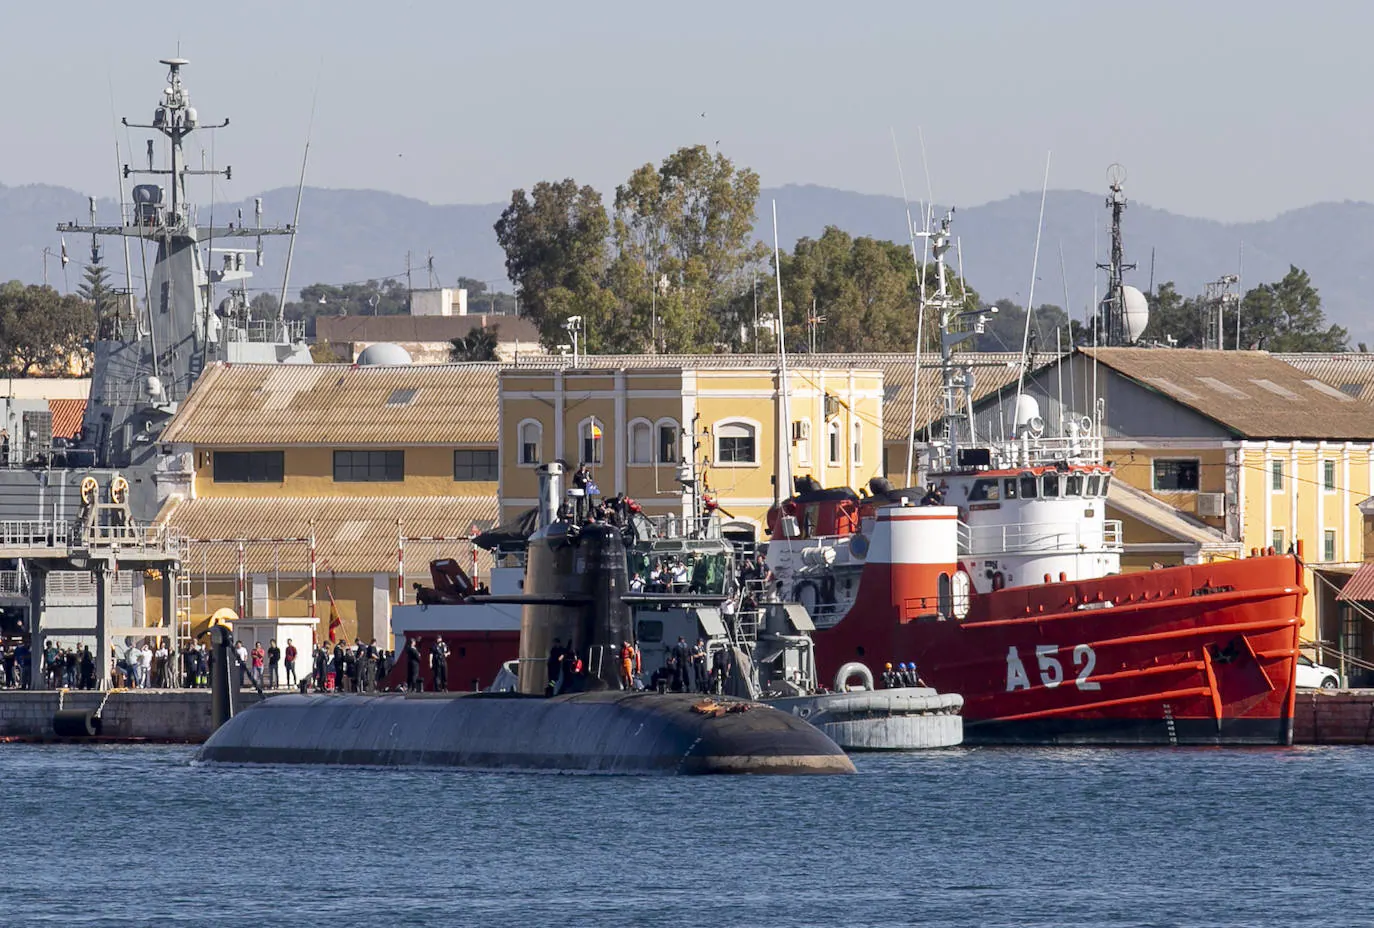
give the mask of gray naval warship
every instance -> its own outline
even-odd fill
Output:
[[[253,318],[247,294],[248,264],[262,265],[264,241],[273,236],[294,236],[295,225],[264,226],[260,199],[254,201],[250,220],[228,204],[204,212],[221,222],[201,222],[201,212],[189,201],[188,182],[202,176],[232,177],[232,169],[194,169],[186,161],[186,140],[200,129],[222,129],[229,121],[203,125],[181,77],[186,59],[166,58],[166,82],[148,123],[123,120],[129,130],[147,130],[146,166],[122,165],[118,220],[101,222],[92,196],[87,223],[65,222],[56,227],[64,236],[90,234],[92,263],[101,264],[101,239],[119,238],[129,291],[127,304],[101,325],[94,345],[91,387],[80,430],[75,439],[54,438],[47,400],[4,398],[5,441],[0,459],[0,635],[29,639],[36,652],[47,639],[94,645],[100,685],[106,685],[110,639],[171,633],[172,578],[180,565],[177,539],[151,525],[163,496],[185,486],[191,465],[161,446],[159,437],[204,368],[214,362],[311,362],[302,326],[288,322],[279,310],[270,318]],[[122,567],[155,567],[163,575],[164,625],[146,629],[140,619],[143,572]],[[149,181],[135,184],[126,200],[124,179]]]
[[[150,180],[133,186],[127,204],[121,182],[119,221],[99,223],[93,197],[87,223],[65,222],[56,227],[63,235],[90,234],[93,263],[101,263],[100,237],[121,238],[130,293],[128,305],[107,325],[94,345],[91,389],[80,432],[74,441],[53,441],[46,402],[6,398],[5,429],[9,440],[4,468],[0,472],[0,520],[75,521],[81,508],[80,486],[91,475],[105,488],[119,475],[127,481],[129,511],[140,523],[150,521],[158,510],[159,436],[205,367],[212,362],[310,362],[302,328],[283,318],[253,319],[247,298],[248,262],[262,266],[265,238],[295,235],[294,225],[264,226],[260,198],[250,222],[228,205],[222,206],[219,225],[203,224],[188,197],[187,180],[200,176],[232,177],[233,168],[193,170],[186,161],[185,142],[199,129],[221,129],[230,123],[202,124],[181,77],[186,58],[161,59],[168,70],[165,87],[148,123],[122,121],[131,130],[148,130],[146,167],[122,166],[122,178]],[[135,284],[140,267],[147,268],[140,285]],[[156,135],[165,141],[160,155]]]
[[[606,524],[582,524],[559,514],[561,467],[542,467],[539,526],[529,540],[525,593],[484,600],[522,605],[518,690],[510,692],[274,696],[235,714],[228,670],[234,664],[231,628],[214,626],[217,673],[212,683],[218,727],[202,747],[198,759],[211,762],[400,765],[434,765],[484,769],[642,774],[827,774],[855,772],[842,748],[817,728],[794,715],[751,700],[622,689],[616,652],[633,633],[625,547],[619,530]],[[564,677],[556,696],[548,696],[547,654],[555,639],[568,643],[570,651],[585,660],[584,670]]]

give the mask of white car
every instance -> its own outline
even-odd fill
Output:
[[[1326,690],[1334,690],[1340,687],[1339,675],[1336,670],[1316,663],[1306,656],[1300,654],[1297,659],[1296,678],[1296,686],[1300,688],[1318,688]]]

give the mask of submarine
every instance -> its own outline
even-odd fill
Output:
[[[346,764],[392,766],[420,765],[492,770],[643,774],[854,774],[852,761],[836,743],[804,719],[748,699],[624,690],[619,678],[619,648],[634,639],[624,540],[618,527],[603,523],[580,523],[562,506],[562,462],[541,465],[539,526],[528,542],[526,585],[522,595],[473,597],[480,601],[522,604],[518,687],[514,693],[399,693],[375,695],[291,694],[267,698],[241,712],[234,712],[232,630],[225,618],[213,622],[212,714],[216,728],[197,754],[200,761],[245,764]],[[581,659],[584,670],[549,681],[547,657],[556,640]]]

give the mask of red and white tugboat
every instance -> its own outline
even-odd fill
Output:
[[[1177,744],[1291,744],[1303,579],[1297,558],[1281,554],[1120,574],[1120,524],[1104,518],[1112,468],[1105,462],[1098,423],[1086,418],[1067,422],[1062,434],[1049,438],[1033,397],[1017,396],[1012,434],[1005,441],[973,441],[970,374],[951,349],[982,325],[976,313],[961,312],[946,295],[943,256],[949,245],[949,218],[930,236],[940,284],[932,305],[941,311],[944,435],[930,447],[927,479],[936,491],[895,492],[864,499],[830,490],[794,497],[774,516],[767,558],[784,597],[805,603],[813,617],[819,678],[825,679],[844,663],[914,661],[930,686],[963,695],[966,743]]]

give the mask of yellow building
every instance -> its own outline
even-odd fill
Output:
[[[819,366],[814,357],[788,371],[785,383],[774,359],[766,356],[659,357],[637,358],[590,357],[576,368],[545,364],[503,369],[500,377],[501,495],[503,519],[510,519],[537,503],[536,465],[561,458],[572,468],[586,463],[603,495],[628,494],[651,515],[693,516],[693,498],[681,479],[698,479],[727,515],[728,529],[735,537],[762,539],[767,510],[775,500],[774,474],[811,475],[823,485],[862,487],[883,468],[883,372],[851,365]]]
[[[1124,570],[1237,556],[1264,549],[1299,550],[1309,567],[1304,636],[1318,646],[1340,638],[1331,573],[1346,575],[1361,558],[1363,524],[1358,504],[1374,493],[1374,409],[1351,392],[1265,352],[1108,348],[1081,350],[1028,376],[1026,392],[1036,398],[1051,431],[1064,419],[1101,409],[1106,455],[1117,473],[1108,502],[1109,517],[1123,520]],[[1011,403],[1012,388],[978,407],[980,429],[994,428]]]
[[[428,580],[428,561],[438,556],[457,556],[465,568],[472,564],[471,533],[489,527],[496,516],[497,458],[496,364],[390,366],[218,364],[206,370],[161,437],[167,450],[157,480],[164,501],[158,517],[189,538],[183,596],[194,628],[218,607],[234,607],[249,620],[318,615],[320,636],[327,634],[331,594],[343,622],[342,636],[386,641],[391,603],[411,597],[411,583]],[[312,553],[317,593],[310,594]]]

